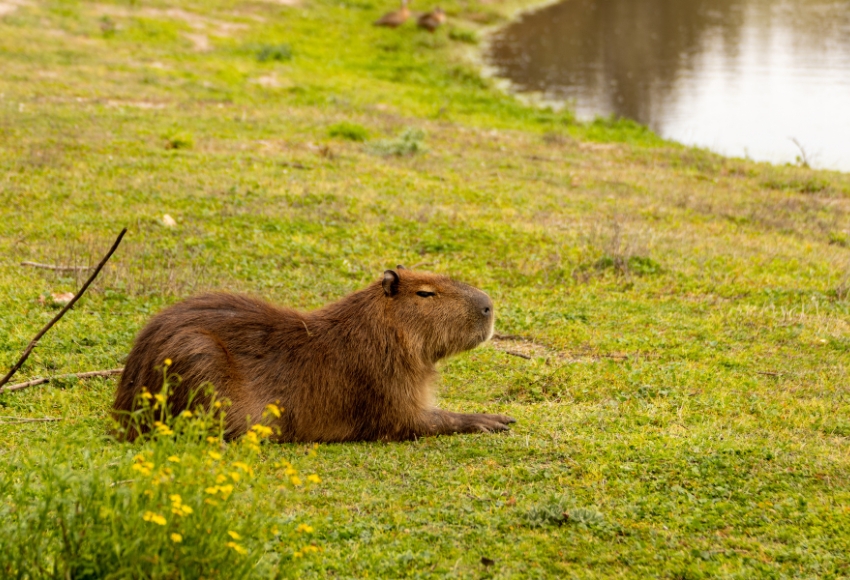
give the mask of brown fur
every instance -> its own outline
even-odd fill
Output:
[[[505,430],[514,420],[503,415],[461,414],[435,409],[431,403],[436,361],[476,346],[492,335],[494,315],[490,298],[479,290],[446,277],[402,269],[385,271],[384,279],[319,310],[305,313],[278,307],[248,296],[218,293],[195,297],[174,305],[154,317],[137,337],[118,387],[114,408],[117,420],[125,422],[144,386],[155,394],[161,386],[163,360],[172,359],[170,370],[182,379],[168,399],[173,413],[179,413],[188,406],[189,393],[207,383],[214,385],[217,396],[231,402],[225,418],[227,436],[239,436],[260,419],[267,404],[276,403],[285,409],[281,418],[274,421],[281,441],[311,441],[405,440],[428,435]],[[416,292],[433,292],[433,296],[420,296]]]

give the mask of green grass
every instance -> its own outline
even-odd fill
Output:
[[[423,33],[411,25],[392,32],[369,25],[391,6],[365,1],[311,1],[295,6],[260,0],[31,2],[0,18],[0,368],[7,369],[57,308],[39,296],[77,290],[84,275],[21,268],[21,260],[70,265],[95,263],[124,225],[131,231],[98,282],[42,341],[16,379],[118,367],[146,319],[166,305],[205,288],[247,291],[295,308],[315,308],[375,280],[386,267],[401,263],[452,275],[487,290],[496,304],[498,331],[506,337],[444,363],[438,402],[451,410],[503,412],[519,419],[509,434],[431,438],[404,444],[324,445],[308,463],[323,482],[299,492],[275,482],[283,464],[311,451],[302,445],[263,445],[258,452],[227,444],[224,461],[248,461],[257,474],[213,519],[220,554],[199,540],[181,542],[186,556],[222,556],[218,576],[382,577],[545,578],[848,577],[850,545],[849,250],[850,176],[727,158],[663,141],[635,123],[608,119],[578,124],[570,113],[527,107],[497,90],[463,57],[483,24],[503,20],[509,5],[455,1],[444,5],[454,28],[475,34]],[[24,578],[58,577],[72,564],[123,561],[140,576],[177,577],[181,559],[167,552],[170,531],[143,518],[145,481],[131,468],[137,454],[200,453],[202,442],[180,437],[130,445],[109,439],[113,378],[63,382],[0,395],[0,417],[62,418],[52,423],[0,424],[1,565],[9,576],[21,546],[45,546]],[[161,559],[132,560],[129,530],[138,530]],[[80,550],[63,552],[55,530],[67,521],[83,539]],[[233,522],[249,554],[227,551],[224,522]],[[199,474],[169,483],[200,503]],[[115,533],[94,524],[102,506],[121,500],[128,508],[105,518]],[[417,151],[377,151],[376,144],[401,143],[416,134]],[[309,540],[323,551],[294,556],[307,541],[297,525],[313,526]],[[363,128],[367,143],[333,131],[341,126]]]

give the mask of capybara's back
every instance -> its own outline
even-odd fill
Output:
[[[494,316],[491,299],[479,290],[446,277],[400,268],[386,271],[382,280],[319,310],[307,313],[281,308],[251,297],[222,293],[202,295],[179,303],[156,315],[136,338],[120,381],[114,406],[116,418],[125,426],[127,439],[138,435],[128,421],[144,388],[155,394],[162,388],[164,361],[171,359],[167,374],[180,376],[172,386],[167,403],[174,415],[186,408],[190,399],[204,405],[203,387],[211,383],[218,398],[230,401],[225,413],[226,435],[238,436],[261,418],[266,407],[273,402],[284,410],[275,423],[281,441],[403,440],[425,435],[504,430],[513,419],[499,415],[453,413],[433,408],[431,392],[437,360],[479,345],[492,334]]]

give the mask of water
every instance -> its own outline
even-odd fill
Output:
[[[581,118],[615,114],[647,124],[660,135],[680,142],[702,146],[724,154],[776,162],[795,162],[804,156],[812,166],[850,171],[850,0],[568,0],[525,16],[497,33],[489,49],[489,62],[520,91],[540,92],[545,98],[570,102]]]

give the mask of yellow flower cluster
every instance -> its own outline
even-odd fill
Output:
[[[303,485],[303,482],[297,471],[289,461],[281,460],[279,465],[284,471],[284,475],[289,478],[290,482],[295,486],[299,486]],[[317,484],[321,482],[321,478],[316,474],[311,474],[307,476],[307,481],[311,483]]]
[[[136,471],[140,472],[141,475],[146,476],[150,475],[154,467],[154,463],[146,460],[145,455],[139,454],[134,457],[134,462],[131,468]]]
[[[154,427],[157,434],[163,436],[169,436],[174,434],[174,431],[166,424],[161,421],[154,421]],[[155,397],[161,397],[158,393]]]
[[[182,497],[178,494],[173,494],[168,497],[172,503],[171,511],[174,514],[182,517],[193,513],[193,509],[189,506],[182,503]]]
[[[214,496],[219,496],[221,500],[226,501],[232,493],[234,488],[233,485],[227,484],[225,485],[218,485],[205,488],[205,493]],[[206,497],[205,502],[211,505],[218,505],[218,502],[214,499]]]

